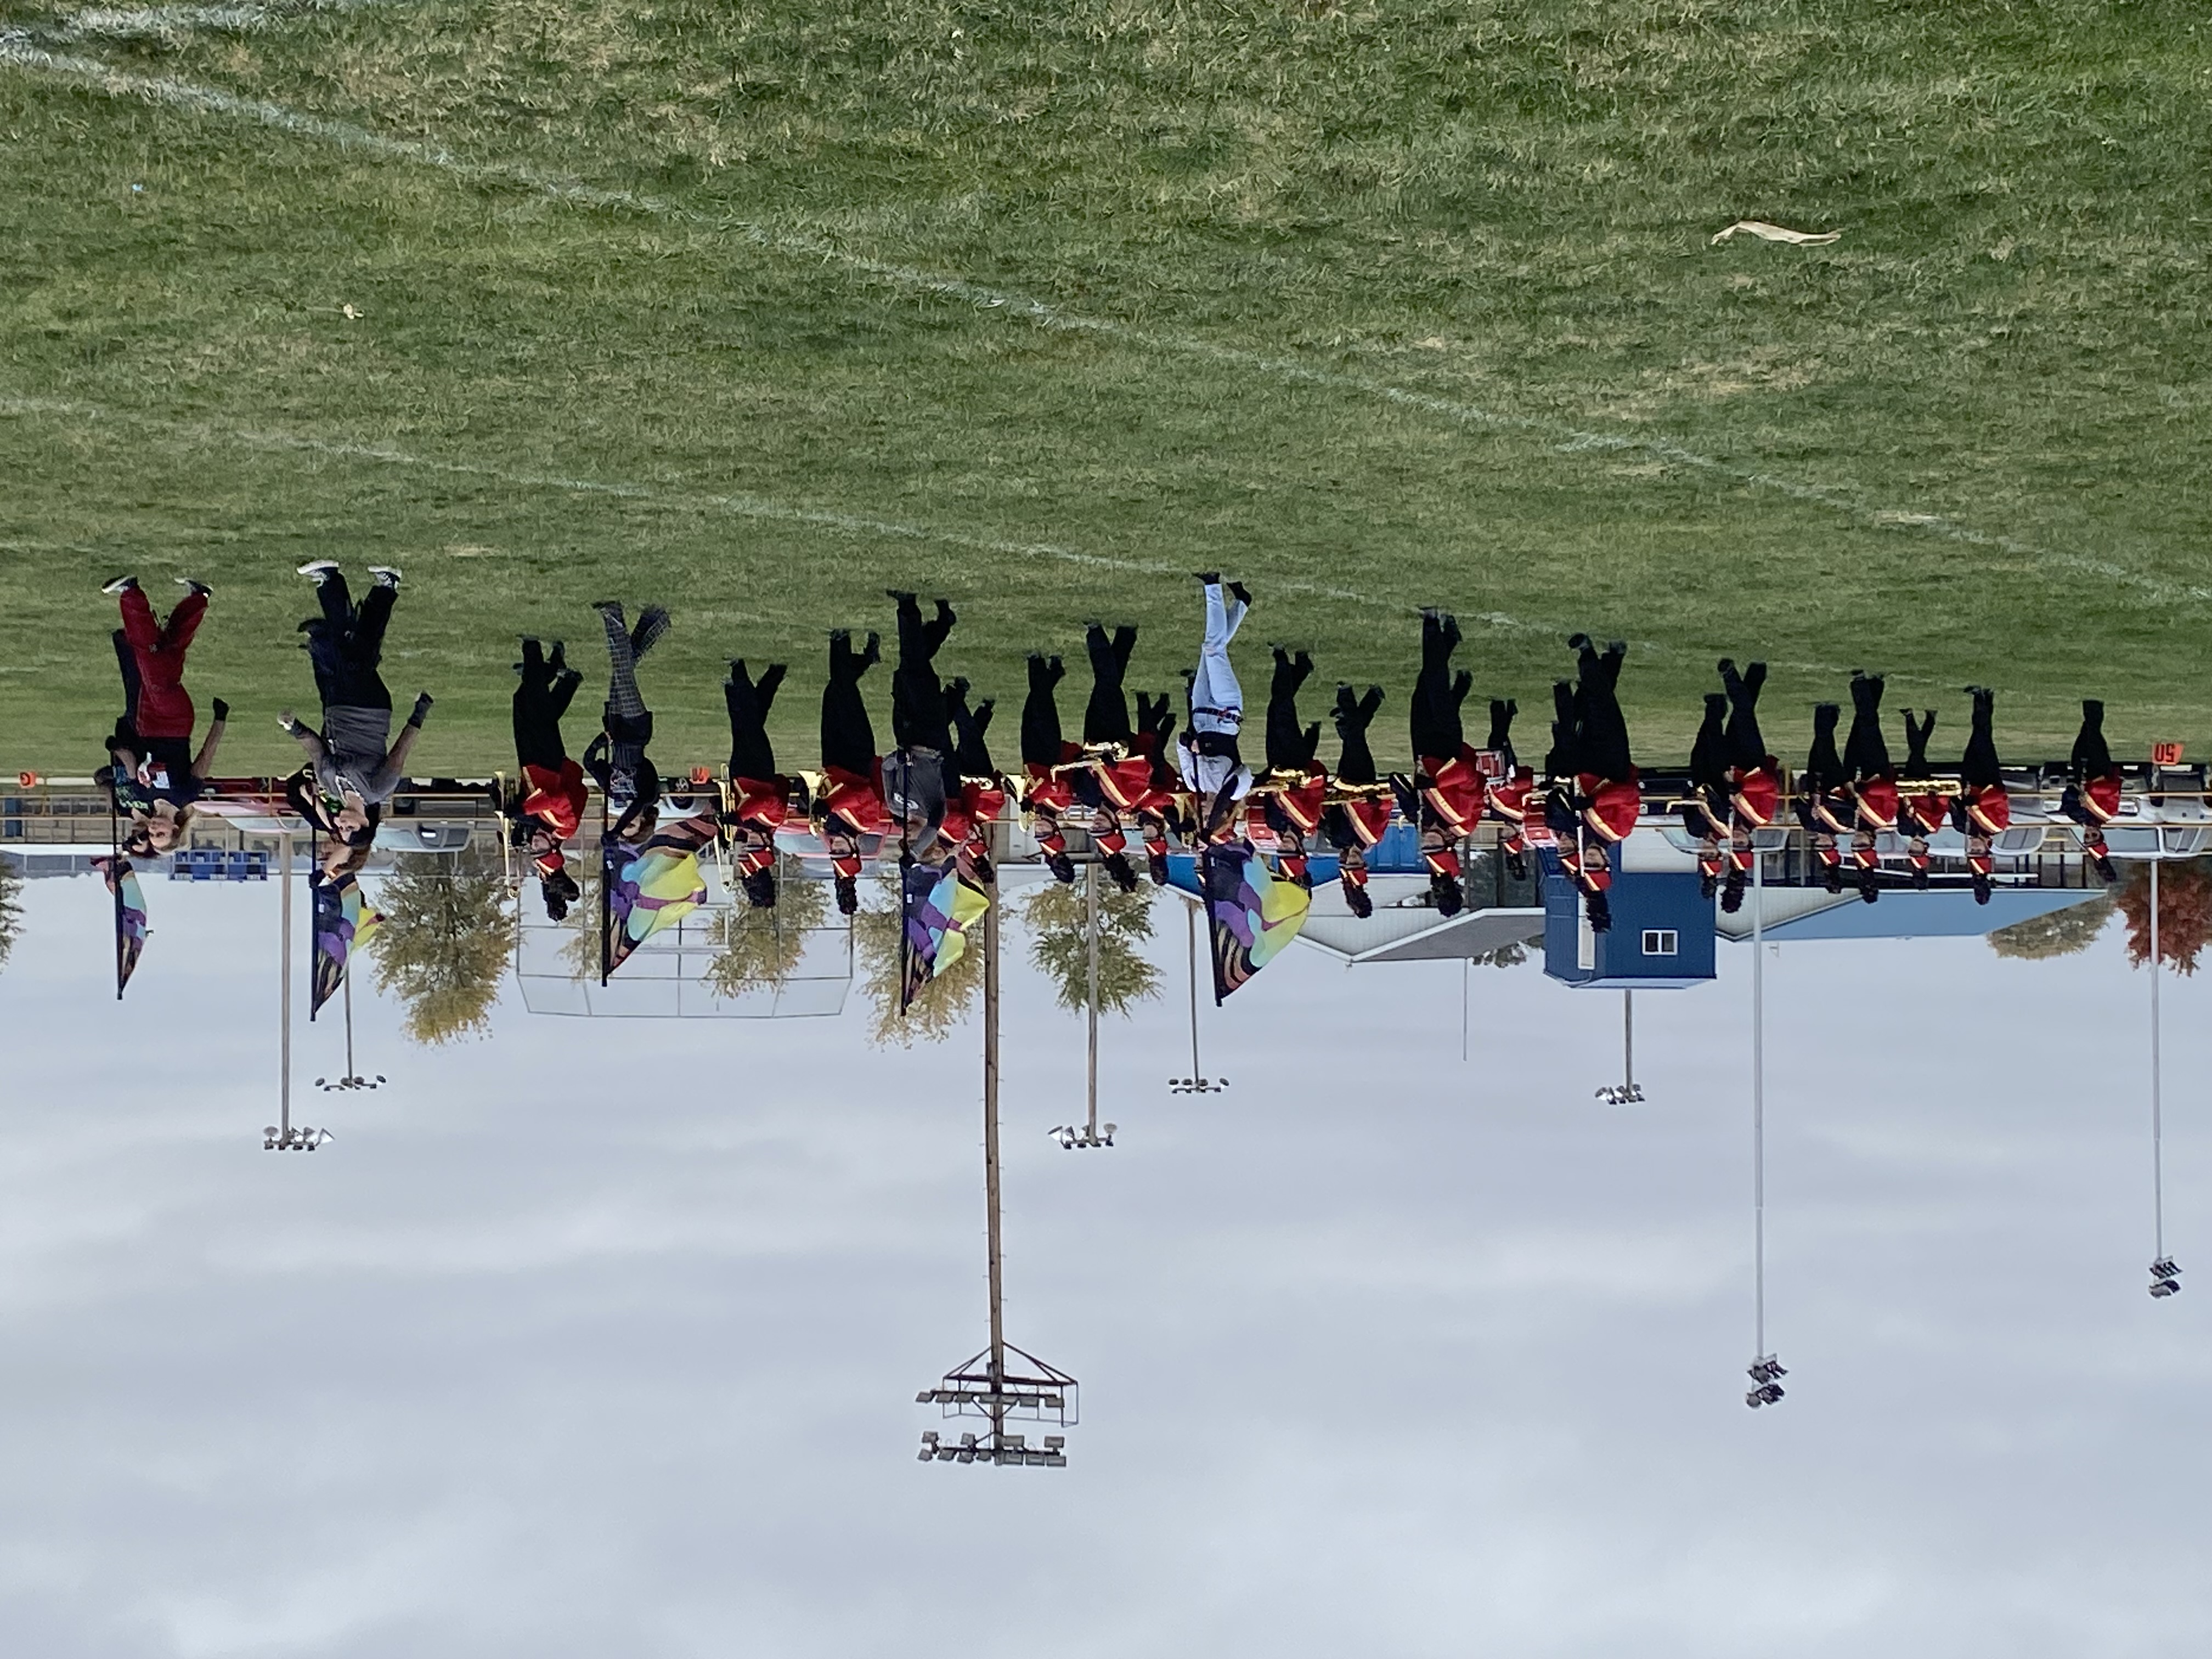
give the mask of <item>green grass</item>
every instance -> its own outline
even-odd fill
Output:
[[[1655,749],[1684,746],[1716,654],[1772,658],[1770,730],[1800,746],[1805,705],[1860,663],[1893,672],[1899,697],[1952,703],[1969,679],[1997,684],[2011,747],[2063,745],[2077,695],[2106,695],[2117,744],[2206,738],[2207,545],[2212,23],[2188,3],[1396,0],[1362,6],[1064,0],[1048,5],[395,3],[289,16],[258,31],[70,40],[59,10],[0,0],[0,22],[54,50],[435,146],[469,165],[448,167],[0,65],[0,763],[80,770],[115,701],[97,583],[120,569],[204,575],[220,589],[196,682],[239,705],[241,763],[288,758],[268,714],[312,696],[291,626],[306,610],[289,568],[312,554],[406,566],[392,680],[440,696],[424,764],[482,770],[501,761],[514,633],[565,631],[591,659],[590,600],[609,591],[669,602],[679,625],[649,671],[671,763],[714,756],[719,657],[787,655],[799,669],[783,734],[804,748],[823,629],[887,621],[887,584],[951,592],[966,616],[946,659],[1012,702],[1025,649],[1074,646],[1092,614],[1144,623],[1136,680],[1167,686],[1195,644],[1188,570],[1219,565],[1256,589],[1247,689],[1263,688],[1263,640],[1313,644],[1324,676],[1408,681],[1418,604],[1493,617],[1469,637],[1478,685],[1538,708],[1571,627],[1632,637],[1631,714]],[[1705,239],[1742,216],[1846,234],[1819,250]],[[1072,327],[870,268],[872,261],[1039,300]],[[632,194],[628,204],[549,195],[547,177]],[[787,509],[914,527],[921,538],[778,515]]]

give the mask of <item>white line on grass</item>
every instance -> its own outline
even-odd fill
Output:
[[[305,453],[487,479],[523,488],[636,501],[767,521],[802,525],[870,538],[944,544],[978,551],[1154,576],[1182,577],[1189,574],[1180,565],[1079,551],[1054,544],[1030,543],[821,508],[801,507],[744,495],[665,489],[651,485],[521,471],[422,455],[389,446],[200,422],[179,422],[135,412],[113,411],[73,402],[0,394],[0,415],[49,416],[84,422],[110,422],[152,427],[173,434],[235,443],[244,447]],[[1416,607],[1340,587],[1288,579],[1270,583],[1274,589],[1409,616]],[[1461,620],[1519,632],[1564,633],[1562,624],[1531,623],[1496,612],[1466,612]]]
[[[90,8],[65,15],[49,27],[29,25],[18,31],[24,39],[44,38],[64,41],[90,40],[137,40],[148,39],[176,40],[200,29],[232,33],[252,33],[312,15],[348,12],[386,3],[382,0],[270,0],[266,4],[241,0],[241,3],[120,8]]]
[[[432,166],[465,178],[517,183],[557,201],[635,212],[737,235],[765,250],[829,263],[908,289],[955,299],[1060,331],[1090,335],[1250,370],[1279,380],[1357,393],[1474,427],[1555,439],[1558,453],[1632,453],[1835,511],[1875,528],[1911,531],[1974,547],[1992,549],[2058,570],[2122,584],[2161,603],[2212,601],[2212,587],[2168,583],[2107,560],[2040,548],[2014,538],[1983,532],[1942,515],[1878,507],[1851,486],[1807,483],[1734,464],[1662,439],[1585,431],[1565,423],[1498,412],[1419,389],[1188,336],[1156,334],[1115,320],[1064,312],[1034,298],[852,252],[817,236],[697,211],[644,193],[591,185],[525,165],[470,161],[433,143],[390,138],[356,125],[171,79],[130,75],[94,59],[53,53],[35,46],[21,31],[0,31],[0,63],[86,82],[113,96],[132,96],[195,111],[239,117],[347,149]]]

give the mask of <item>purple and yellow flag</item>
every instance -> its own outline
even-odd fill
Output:
[[[128,860],[103,858],[94,860],[94,867],[100,869],[112,896],[117,996],[120,1001],[142,955],[149,929],[144,899],[135,870]]]
[[[902,960],[901,1011],[903,1014],[924,984],[959,962],[967,949],[966,930],[988,910],[990,900],[981,888],[962,878],[956,862],[949,860],[940,866],[916,863],[902,872]]]
[[[602,844],[602,985],[641,943],[699,908],[707,899],[707,885],[699,860],[700,850],[715,839],[718,831],[714,815],[709,811],[656,830],[646,842],[637,846],[610,836]]]
[[[310,1022],[323,1005],[343,988],[353,951],[367,945],[384,917],[368,906],[356,878],[349,873],[331,880],[317,874],[311,880],[312,941]]]
[[[1296,939],[1310,909],[1311,892],[1294,883],[1272,875],[1257,850],[1248,842],[1206,845],[1202,854],[1202,883],[1212,951],[1216,1004],[1220,1005]]]

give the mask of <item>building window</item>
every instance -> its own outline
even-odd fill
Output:
[[[1648,957],[1674,957],[1678,954],[1679,944],[1677,930],[1646,929],[1642,933],[1643,954]]]

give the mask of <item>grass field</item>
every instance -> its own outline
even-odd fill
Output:
[[[289,758],[268,714],[312,696],[294,641],[306,556],[399,562],[410,573],[391,678],[441,697],[422,763],[442,770],[497,764],[518,629],[592,638],[587,602],[608,591],[671,603],[679,625],[650,672],[670,764],[714,754],[720,656],[787,654],[800,668],[786,730],[803,747],[823,629],[887,620],[886,584],[951,592],[967,617],[946,660],[1012,699],[1021,654],[1101,614],[1146,625],[1134,680],[1166,686],[1195,646],[1191,569],[1240,572],[1258,592],[1247,686],[1261,684],[1264,640],[1310,643],[1329,678],[1409,681],[1415,605],[1442,601],[1467,616],[1478,687],[1539,706],[1574,626],[1637,641],[1627,690],[1641,737],[1683,747],[1717,653],[1775,659],[1770,732],[1802,749],[1804,706],[1859,664],[1892,670],[1899,697],[1958,708],[1968,680],[2000,686],[2002,734],[2015,749],[2062,745],[2083,691],[2109,697],[2116,744],[2209,738],[2211,279],[2212,21],[2184,0],[1673,0],[929,3],[404,0],[100,15],[0,1],[0,764],[81,770],[116,700],[98,582],[119,570],[204,575],[220,589],[197,681],[240,706],[238,763]],[[1824,248],[1708,239],[1740,216],[1844,234]]]

